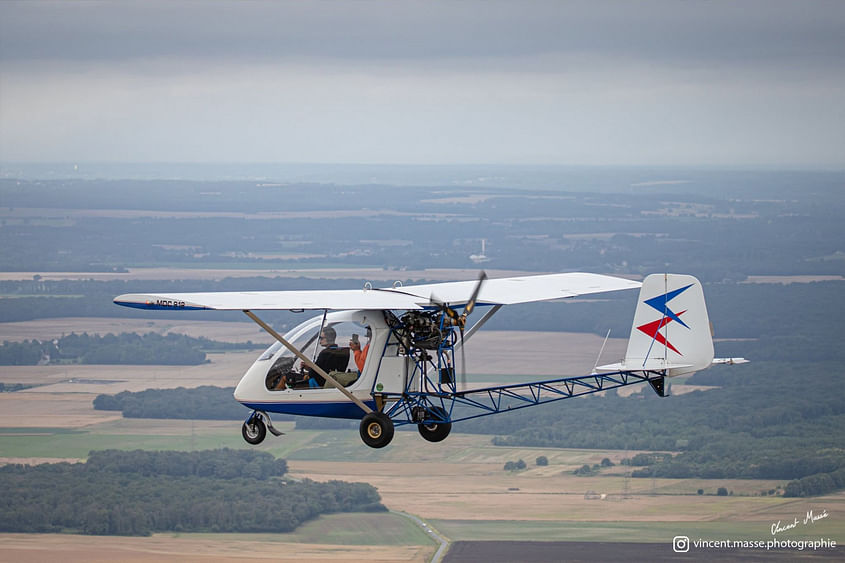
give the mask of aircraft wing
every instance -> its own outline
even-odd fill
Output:
[[[575,297],[581,295],[639,288],[642,283],[616,277],[598,274],[574,272],[554,274],[488,279],[483,285],[479,294],[477,304],[482,305],[505,305],[544,301]],[[453,306],[465,304],[471,296],[478,281],[463,281],[400,287],[395,290],[404,292],[417,297],[427,304],[432,296],[441,301]]]
[[[294,291],[219,292],[193,293],[131,294],[120,295],[114,299],[115,304],[144,309],[215,310],[324,310],[381,309],[422,309],[415,297],[387,290],[314,290]]]
[[[114,298],[116,304],[140,309],[213,310],[323,310],[382,309],[401,310],[420,309],[429,305],[432,296],[453,306],[464,304],[470,297],[478,281],[463,281],[379,289],[229,292],[127,294]],[[585,273],[564,273],[556,274],[505,278],[487,280],[479,293],[478,305],[513,304],[552,300],[587,294],[638,288],[641,283],[617,277]]]

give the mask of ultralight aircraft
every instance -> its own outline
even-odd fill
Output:
[[[118,305],[153,310],[241,310],[277,340],[246,371],[235,390],[234,398],[251,410],[242,427],[243,438],[250,444],[261,444],[268,430],[276,436],[282,435],[272,424],[270,413],[360,420],[359,433],[365,445],[381,449],[392,441],[395,426],[414,424],[424,439],[436,443],[446,438],[455,422],[645,382],[661,397],[666,396],[665,379],[722,364],[745,363],[743,358],[715,358],[709,320],[700,281],[689,275],[651,274],[642,283],[622,278],[588,273],[565,273],[489,279],[483,271],[477,281],[456,282],[376,288],[369,283],[359,290],[227,292],[126,294],[113,299]],[[618,363],[596,367],[589,375],[549,379],[535,382],[471,388],[457,374],[456,352],[464,355],[464,345],[502,306],[561,299],[637,288],[641,288],[625,357]],[[323,311],[282,336],[255,314],[260,310]],[[467,320],[477,306],[490,308],[468,329]]]

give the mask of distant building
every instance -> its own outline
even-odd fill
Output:
[[[477,264],[487,262],[490,260],[485,254],[486,250],[486,239],[481,239],[481,254],[473,254],[469,256],[470,260]]]

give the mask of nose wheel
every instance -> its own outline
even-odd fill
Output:
[[[394,436],[394,425],[388,416],[380,412],[370,412],[361,420],[359,432],[363,442],[371,448],[381,448],[389,444]]]
[[[250,444],[255,445],[259,444],[266,438],[267,428],[265,424],[259,416],[253,416],[242,425],[242,433],[244,440]]]

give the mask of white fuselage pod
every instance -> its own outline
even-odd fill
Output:
[[[390,334],[382,311],[374,310],[332,312],[309,319],[288,332],[284,338],[314,362],[321,351],[318,337],[322,326],[331,327],[336,333],[336,344],[341,355],[348,353],[349,361],[346,370],[340,370],[337,379],[344,383],[347,390],[373,408],[375,404],[372,395],[380,365]],[[278,341],[258,358],[241,379],[234,392],[234,398],[249,408],[268,412],[312,416],[359,419],[365,414],[361,408],[328,383],[323,387],[313,388],[303,384],[291,388],[279,389],[278,381],[282,372],[300,372],[302,362]],[[349,346],[353,339],[359,340],[361,349],[366,352],[363,369],[359,370],[354,353]]]

